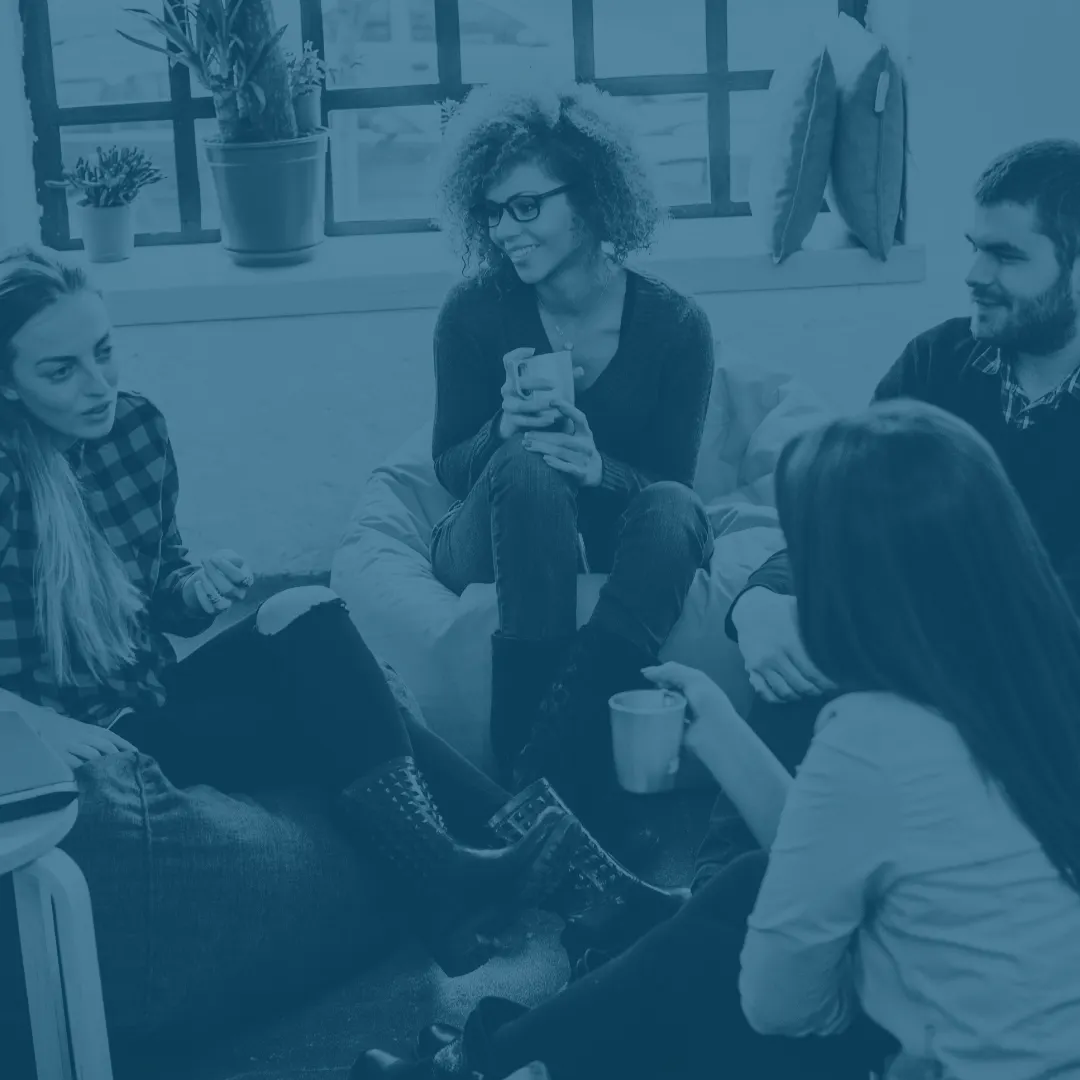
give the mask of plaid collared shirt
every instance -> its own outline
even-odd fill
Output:
[[[83,488],[89,513],[147,601],[136,662],[99,683],[75,658],[72,684],[57,686],[35,625],[34,575],[36,532],[29,492],[14,454],[0,447],[0,685],[17,695],[81,720],[108,725],[121,709],[152,707],[165,702],[160,672],[177,658],[166,633],[187,637],[200,633],[213,622],[213,616],[192,612],[181,598],[184,581],[197,569],[188,559],[175,519],[179,478],[163,415],[148,400],[134,393],[120,392],[114,425],[106,437],[76,445],[68,456]]]
[[[1080,399],[1080,366],[1054,389],[1032,401],[1016,379],[1010,363],[999,348],[989,347],[972,359],[971,364],[975,370],[1000,377],[1002,409],[1006,423],[1023,430],[1032,426],[1043,412],[1055,409],[1064,398],[1071,395]]]

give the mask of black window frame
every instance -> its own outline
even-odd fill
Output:
[[[137,234],[136,246],[219,242],[220,230],[203,228],[195,121],[215,117],[211,98],[191,95],[191,75],[183,64],[169,65],[170,99],[165,101],[68,106],[58,106],[47,0],[18,0],[24,35],[24,75],[35,135],[33,160],[43,244],[58,250],[79,250],[83,241],[71,237],[66,192],[47,186],[46,180],[59,178],[62,170],[61,128],[152,121],[172,121],[180,224],[180,232]],[[673,206],[670,213],[677,218],[748,217],[749,203],[731,200],[730,93],[767,90],[773,73],[769,69],[730,71],[728,65],[728,0],[702,0],[705,10],[706,73],[596,78],[593,0],[571,0],[575,76],[617,96],[705,95],[707,115],[710,202]],[[385,107],[434,105],[448,99],[461,100],[472,86],[462,81],[459,0],[434,0],[438,82],[417,85],[370,88],[325,87],[322,97],[323,124],[332,111]],[[338,236],[433,231],[436,225],[428,218],[335,221],[334,212],[333,169],[327,165],[326,236]],[[325,56],[322,0],[299,0],[301,37]],[[864,22],[868,0],[837,0],[838,10]]]

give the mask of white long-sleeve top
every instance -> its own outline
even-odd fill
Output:
[[[887,694],[847,695],[823,710],[814,741],[789,793],[743,951],[740,986],[746,1018],[759,1032],[795,1036],[842,1031],[856,1006],[899,1039],[907,1055],[937,1062],[953,1080],[1059,1080],[1080,1078],[1080,896],[1065,883],[996,785],[983,777],[955,728],[934,712]]]

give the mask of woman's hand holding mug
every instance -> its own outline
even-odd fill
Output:
[[[254,575],[241,556],[230,550],[222,550],[207,557],[197,571],[190,575],[184,583],[182,594],[186,605],[191,609],[209,614],[219,614],[229,609],[236,601],[243,600],[254,581]]]
[[[499,425],[499,435],[504,441],[516,434],[550,426],[558,417],[543,393],[523,397],[519,391],[551,391],[555,388],[546,381],[533,378],[519,378],[515,370],[518,363],[534,354],[535,348],[517,348],[502,357],[506,376],[501,392],[503,404]]]
[[[499,435],[504,441],[516,434],[548,429],[562,421],[562,414],[553,401],[551,396],[559,389],[550,380],[518,372],[518,365],[535,354],[535,348],[518,348],[507,353],[503,358],[506,377],[501,391],[503,404],[499,425]],[[582,369],[574,369],[575,378],[580,377]]]
[[[542,454],[546,463],[558,471],[568,474],[585,487],[598,487],[603,479],[603,463],[585,414],[564,399],[554,398],[551,403],[558,414],[566,420],[565,432],[530,432],[525,435],[523,443],[526,450]]]
[[[726,725],[733,723],[743,723],[728,696],[714,681],[701,671],[678,663],[668,662],[661,665],[643,669],[642,673],[647,680],[662,688],[677,691],[687,699],[689,724],[685,736],[685,743],[694,752],[702,740],[714,736]]]

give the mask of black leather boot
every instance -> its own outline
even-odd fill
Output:
[[[531,737],[538,708],[564,662],[572,642],[572,637],[536,641],[508,636],[499,631],[492,636],[492,670],[490,727],[492,747],[501,778],[505,781],[510,780],[516,760]]]
[[[614,772],[608,699],[617,692],[650,687],[641,670],[656,660],[623,638],[589,622],[578,631],[564,666],[540,704],[530,740],[518,758],[514,772],[514,790],[520,790],[541,777],[549,778],[569,805],[593,827],[598,827],[619,791]]]
[[[555,861],[568,861],[569,873],[540,905],[560,916],[566,924],[562,938],[573,971],[581,972],[580,962],[590,950],[594,957],[617,955],[658,924],[676,913],[689,896],[689,889],[670,890],[649,884],[630,872],[597,842],[543,777],[525,788],[490,819],[487,826],[503,843],[524,837],[554,806],[572,822],[563,844],[567,847]]]
[[[353,784],[339,798],[339,809],[356,838],[372,846],[391,868],[403,888],[413,919],[413,927],[443,971],[450,976],[464,975],[487,962],[493,951],[483,936],[507,924],[522,909],[531,905],[565,873],[565,839],[571,824],[558,809],[536,816],[532,825],[503,848],[492,850],[464,847],[450,835],[411,756],[389,760]]]

